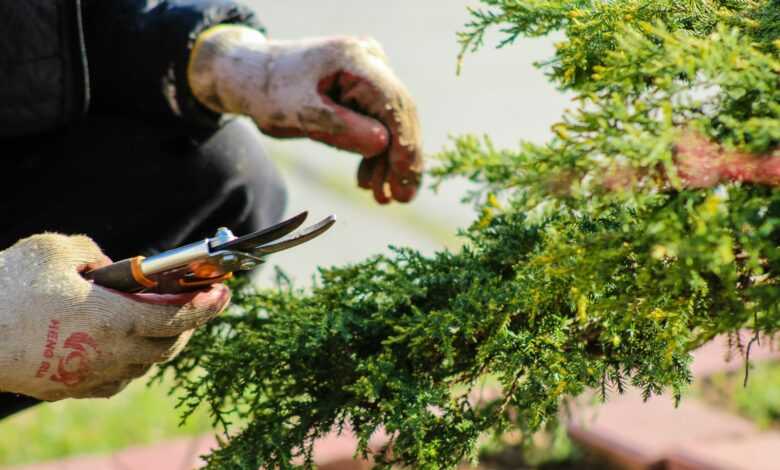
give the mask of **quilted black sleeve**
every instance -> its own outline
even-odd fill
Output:
[[[187,82],[186,71],[191,49],[197,36],[203,31],[214,25],[228,23],[246,25],[265,32],[252,7],[235,0],[88,0],[84,6],[85,32],[93,110],[112,112],[177,116],[190,124],[202,127],[214,127],[220,116],[200,105],[192,94]]]

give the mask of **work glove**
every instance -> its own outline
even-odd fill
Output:
[[[100,287],[84,279],[80,273],[111,263],[93,241],[87,237],[44,234],[21,240],[0,254],[0,389],[50,401],[71,397],[108,397],[120,392],[131,379],[141,376],[155,363],[165,361],[175,356],[187,342],[193,330],[221,312],[229,302],[230,292],[225,286],[216,285],[205,291],[185,295],[126,294]]]
[[[358,171],[359,187],[373,190],[374,198],[382,205],[391,201],[408,202],[416,195],[423,167],[420,130],[416,106],[403,85],[388,66],[386,57],[376,40],[347,37],[312,38],[293,41],[268,40],[258,31],[243,26],[223,25],[207,30],[198,37],[190,57],[188,78],[191,91],[201,103],[215,112],[241,114],[251,117],[263,132],[276,137],[306,137],[364,156]]]

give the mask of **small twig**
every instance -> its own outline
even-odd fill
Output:
[[[511,385],[509,390],[506,394],[503,402],[500,408],[500,414],[503,414],[511,399],[515,392],[520,379],[524,373],[520,372],[515,377]]]
[[[745,356],[745,372],[743,384],[743,388],[747,386],[748,380],[749,379],[750,361],[749,363],[751,349],[753,344],[756,343],[760,346],[760,336],[759,331],[760,330],[756,329],[753,337],[749,342],[746,349]]]

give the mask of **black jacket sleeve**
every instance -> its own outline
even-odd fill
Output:
[[[234,0],[87,0],[84,7],[85,35],[93,110],[123,113],[178,116],[189,124],[201,127],[211,127],[217,124],[219,116],[200,105],[192,94],[187,81],[187,66],[191,49],[198,35],[211,26],[227,23],[246,25],[265,32],[251,7]]]

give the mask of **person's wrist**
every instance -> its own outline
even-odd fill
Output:
[[[247,85],[243,79],[250,75],[253,82],[262,83],[266,65],[269,61],[268,42],[265,36],[257,30],[242,25],[217,25],[201,33],[194,44],[190,57],[187,73],[188,82],[193,95],[205,106],[215,112],[224,113],[247,114],[248,102],[247,92],[241,84]]]

